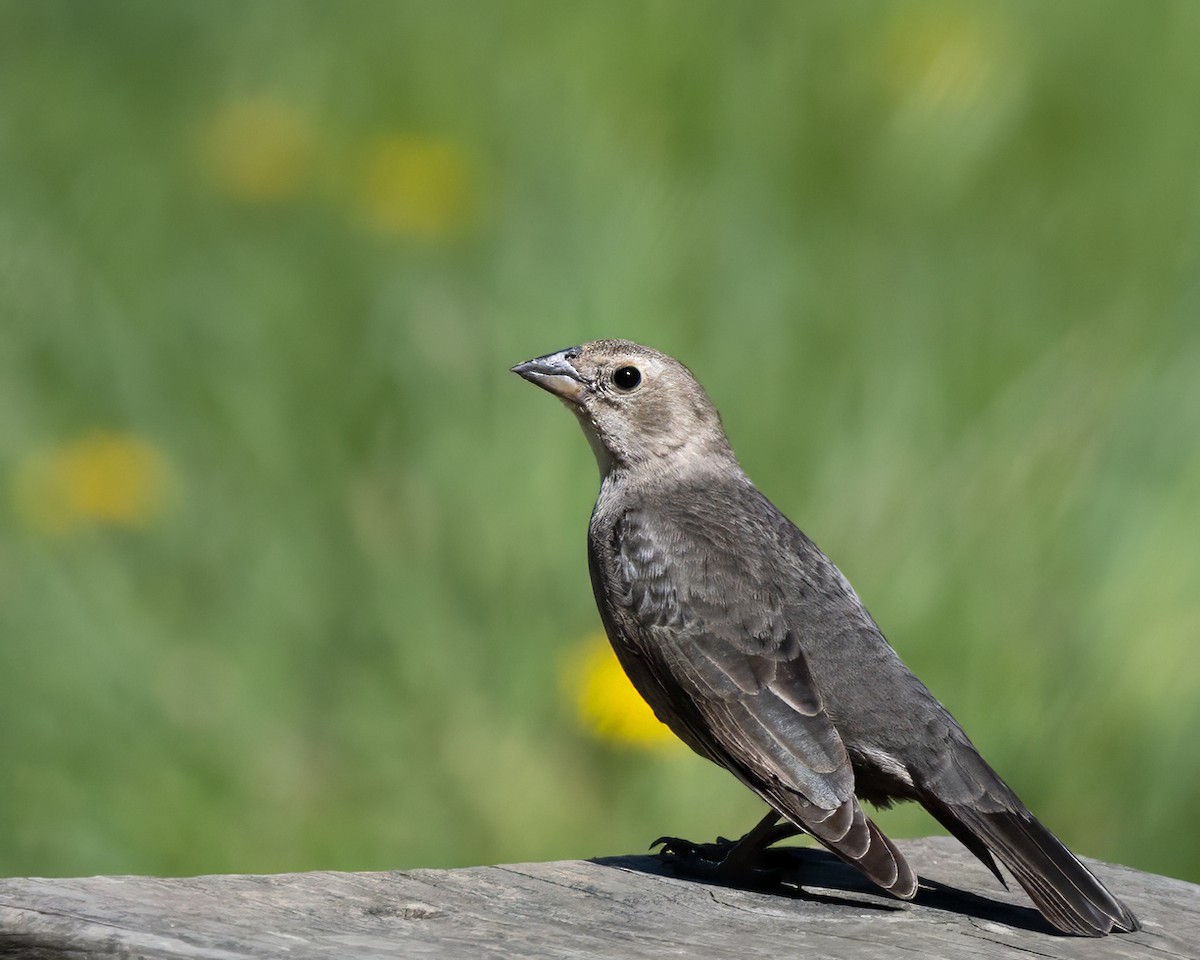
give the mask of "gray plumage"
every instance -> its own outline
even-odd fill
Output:
[[[669,356],[628,341],[600,340],[520,364],[512,369],[562,399],[583,425],[603,478],[588,532],[589,563],[595,596],[606,631],[625,672],[659,718],[694,750],[730,771],[797,829],[808,833],[884,889],[903,899],[916,895],[917,877],[897,849],[865,814],[860,799],[877,805],[917,800],[1003,881],[992,856],[1005,863],[1049,921],[1064,932],[1095,936],[1138,929],[1137,920],[1054,835],[1041,825],[980,755],[953,717],[903,664],[842,574],[748,479],[733,455],[716,410],[690,371]],[[754,845],[764,846],[759,832],[775,821],[774,815],[754,832]],[[773,840],[795,830],[774,828]]]

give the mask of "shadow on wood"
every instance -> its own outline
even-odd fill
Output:
[[[1031,908],[1020,891],[1003,891],[966,850],[949,837],[901,842],[900,847],[922,876],[922,891],[914,902],[901,902],[873,891],[850,869],[821,851],[796,851],[803,885],[772,893],[720,887],[676,877],[656,856],[641,856],[461,869],[182,878],[122,877],[0,880],[0,956],[41,959],[84,956],[206,960],[361,958],[432,956],[443,958],[657,958],[666,954],[702,958],[813,957],[848,960],[914,955],[925,960],[996,957],[1197,959],[1200,936],[1200,887],[1118,866],[1096,865],[1097,871],[1143,920],[1144,931],[1093,940],[1056,935]]]
[[[903,911],[903,902],[885,897],[856,870],[823,849],[802,847],[779,847],[772,850],[782,860],[790,861],[790,865],[784,867],[788,879],[776,884],[749,888],[765,894],[807,901],[811,903],[883,911]],[[922,875],[918,894],[912,902],[919,906],[925,906],[1049,936],[1066,936],[1047,922],[1035,908],[989,898],[942,882],[926,880]],[[595,858],[590,862],[660,876],[667,876],[722,886],[709,880],[696,880],[660,856],[621,856]],[[840,891],[857,895],[853,898],[839,897],[830,891]],[[984,873],[980,876],[985,884],[995,883],[990,874]]]

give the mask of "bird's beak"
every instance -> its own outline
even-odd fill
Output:
[[[511,368],[513,372],[564,400],[574,404],[580,404],[587,389],[588,384],[570,361],[578,356],[579,348],[574,347],[521,363]]]

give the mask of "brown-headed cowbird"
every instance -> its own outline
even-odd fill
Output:
[[[582,424],[603,476],[589,528],[589,568],[599,612],[620,663],[656,715],[696,752],[727,769],[771,806],[771,813],[740,840],[701,845],[664,838],[664,853],[733,879],[760,870],[768,844],[805,831],[891,894],[907,900],[917,892],[917,877],[895,846],[864,813],[859,800],[881,805],[910,800],[918,802],[1004,882],[993,857],[1005,863],[1049,922],[1066,933],[1092,936],[1139,929],[1138,920],[1029,810],[985,761],[954,718],[900,660],[850,585],[832,562],[753,485],[736,461],[713,403],[687,368],[667,355],[626,340],[600,340],[518,364],[512,370],[563,400]]]

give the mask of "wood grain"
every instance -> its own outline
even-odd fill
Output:
[[[804,849],[794,855],[806,878],[800,890],[770,893],[713,886],[678,877],[655,856],[636,856],[447,870],[424,869],[378,873],[311,873],[267,876],[239,875],[170,879],[147,877],[0,880],[0,956],[21,958],[112,957],[212,960],[419,957],[458,958],[760,958],[954,958],[1200,958],[1200,886],[1120,867],[1095,863],[1097,875],[1128,903],[1146,926],[1142,932],[1089,941],[1057,935],[1017,892],[1006,892],[955,840],[932,838],[899,843],[922,879],[922,890],[911,904],[873,892],[856,873],[821,851]]]

